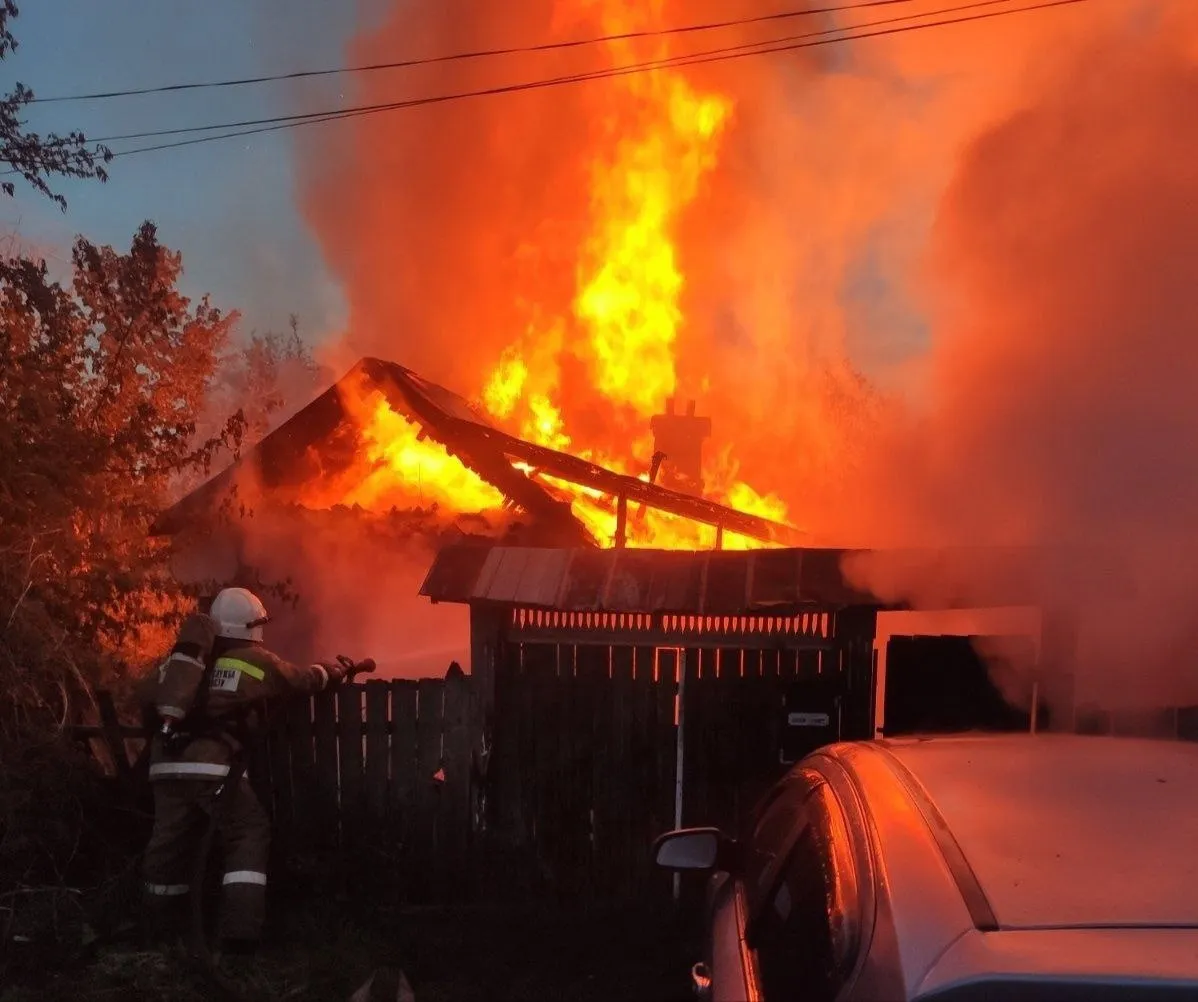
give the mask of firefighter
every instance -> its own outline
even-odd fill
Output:
[[[199,838],[215,814],[224,863],[218,929],[222,953],[251,953],[261,938],[264,918],[270,831],[268,816],[237,762],[260,721],[261,705],[284,698],[318,692],[345,679],[347,668],[335,662],[299,667],[284,661],[263,646],[263,628],[269,618],[261,599],[244,588],[225,588],[214,599],[208,614],[194,614],[186,620],[166,661],[150,679],[142,697],[151,703],[160,726],[153,740],[149,770],[154,794],[154,825],[142,862],[149,919],[157,926],[189,892]],[[225,790],[231,770],[237,780]]]

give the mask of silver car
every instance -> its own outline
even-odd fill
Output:
[[[656,840],[655,860],[667,869],[708,871],[710,920],[707,956],[692,972],[700,999],[810,1002],[814,1000],[967,1000],[1048,1002],[1198,999],[1198,744],[1045,734],[944,737],[836,744],[812,753],[787,774],[758,805],[748,838],[740,844],[713,828],[671,832]]]

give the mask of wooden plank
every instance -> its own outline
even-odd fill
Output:
[[[563,746],[568,749],[568,769],[564,782],[565,801],[569,806],[563,818],[567,851],[568,892],[577,894],[589,891],[592,879],[592,812],[595,806],[593,763],[595,752],[594,720],[596,703],[601,697],[599,687],[600,676],[607,677],[607,648],[587,645],[575,648],[573,687],[570,694],[569,735]]]
[[[765,752],[771,770],[780,768],[781,730],[783,699],[783,683],[781,675],[781,666],[782,652],[775,649],[762,650],[761,661],[763,678],[761,711],[764,719],[762,738]]]
[[[441,767],[444,682],[438,679],[420,679],[418,685],[417,754],[415,827],[413,849],[415,872],[426,877],[431,876],[430,869],[436,859],[437,843],[437,806],[441,783],[438,776]],[[425,891],[432,889],[426,886]]]
[[[287,738],[291,763],[294,842],[299,846],[310,847],[314,833],[312,816],[316,810],[315,788],[317,783],[313,745],[312,704],[310,697],[302,697],[289,700],[285,710]]]
[[[626,789],[629,800],[631,851],[630,879],[637,887],[648,876],[650,867],[649,850],[653,840],[660,832],[656,831],[653,807],[656,797],[657,776],[652,726],[653,722],[655,689],[654,673],[655,649],[648,647],[637,647],[634,653],[634,671],[631,689],[630,755],[632,768]]]
[[[418,689],[417,682],[410,680],[396,680],[391,683],[391,709],[392,729],[390,750],[391,754],[391,815],[397,822],[401,852],[409,854],[415,835],[417,768],[417,723]]]
[[[444,692],[444,751],[443,756],[445,779],[440,795],[439,814],[439,864],[451,879],[446,882],[448,891],[460,891],[462,887],[461,877],[465,875],[469,840],[471,779],[471,708],[472,690],[469,678],[460,674],[446,678]]]
[[[335,690],[327,690],[313,697],[314,754],[315,758],[317,811],[316,816],[317,837],[321,844],[336,841],[339,835],[339,823],[338,752]]]
[[[275,704],[268,709],[266,748],[269,761],[269,775],[273,806],[273,816],[276,827],[285,842],[293,835],[295,816],[294,811],[292,766],[290,756],[290,744],[286,723],[286,705]]]
[[[676,649],[662,649],[657,651],[657,680],[655,684],[654,715],[653,725],[656,748],[657,781],[653,809],[655,820],[654,828],[661,834],[675,827],[674,807],[675,799],[676,720],[676,697],[678,689],[679,653]]]
[[[713,771],[710,787],[713,793],[713,811],[716,822],[725,832],[735,832],[736,824],[738,791],[741,785],[743,768],[740,753],[740,726],[738,698],[741,690],[741,650],[734,648],[725,648],[718,651],[719,673],[715,681],[712,706],[716,721],[710,765]]]
[[[635,846],[639,826],[636,821],[643,807],[632,753],[636,723],[634,684],[634,650],[629,647],[616,647],[611,651],[611,697],[608,721],[609,735],[607,745],[609,758],[606,772],[599,777],[604,801],[603,817],[610,835],[605,852],[609,884],[613,893],[621,893],[631,889],[630,879],[634,870]]]
[[[710,786],[713,756],[719,750],[713,748],[713,701],[716,679],[714,650],[686,650],[687,675],[685,691],[683,822],[687,827],[712,824]]]
[[[587,836],[583,843],[586,851],[585,871],[589,882],[588,897],[592,897],[596,891],[605,894],[610,891],[619,849],[621,824],[620,815],[612,803],[612,787],[615,781],[613,713],[614,689],[612,675],[613,649],[605,647],[589,648],[593,653],[586,663],[586,676],[580,680],[583,702],[589,708],[590,742],[588,761],[582,763],[582,769],[590,790],[590,796],[582,811],[583,829]]]
[[[489,813],[498,825],[502,835],[518,843],[526,837],[523,822],[521,752],[523,719],[521,715],[524,694],[519,669],[522,647],[516,644],[504,643],[498,649],[495,662],[492,750],[488,780]]]
[[[362,686],[357,684],[342,684],[337,691],[340,808],[343,846],[358,844],[363,816],[363,723]]]
[[[792,649],[785,649],[780,652],[779,669],[779,674],[783,681],[784,686],[789,683],[795,680],[798,674],[799,656],[799,652]]]
[[[388,802],[389,748],[388,726],[390,686],[386,681],[372,679],[366,682],[364,687],[366,724],[364,777],[365,781],[365,804],[368,817],[375,822],[383,820],[386,815]]]
[[[573,702],[577,649],[567,644],[554,648],[553,670],[545,675],[538,675],[533,717],[537,731],[536,750],[538,785],[535,801],[541,832],[537,842],[540,855],[548,867],[552,880],[559,886],[569,881],[572,852],[569,821],[577,792],[573,787],[570,774],[572,748],[575,738],[573,731]]]
[[[560,745],[559,714],[563,712],[559,667],[561,652],[557,645],[527,644],[523,646],[521,721],[522,756],[521,779],[525,830],[539,862],[551,875],[556,873],[561,848],[557,830],[559,805],[558,796],[560,765],[558,758]]]

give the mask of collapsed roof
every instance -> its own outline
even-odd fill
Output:
[[[597,542],[571,511],[569,502],[560,500],[533,478],[512,465],[515,460],[542,474],[599,491],[617,500],[621,512],[634,503],[765,542],[779,544],[800,542],[802,534],[792,527],[601,467],[566,453],[539,446],[501,431],[463,397],[395,363],[369,357],[361,359],[343,378],[257,444],[246,455],[164,512],[151,527],[154,535],[170,535],[213,514],[236,486],[252,483],[265,492],[292,490],[323,476],[340,460],[348,467],[346,431],[354,424],[342,401],[342,387],[359,384],[382,392],[392,409],[410,421],[503,495],[506,503],[523,511],[561,545],[594,547]]]

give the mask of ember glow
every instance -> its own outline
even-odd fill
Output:
[[[604,89],[604,114],[587,148],[577,211],[587,222],[573,253],[574,294],[556,310],[551,302],[533,304],[533,319],[523,331],[515,331],[476,384],[480,404],[503,429],[534,443],[573,454],[617,472],[647,480],[654,444],[649,422],[679,390],[677,340],[687,321],[681,301],[686,284],[677,244],[679,223],[719,159],[722,134],[734,115],[734,102],[724,94],[697,89],[678,71],[665,68],[613,78]],[[372,469],[369,479],[342,502],[388,507],[413,494],[431,495],[450,513],[495,508],[502,499],[456,460],[418,440],[415,428],[384,405],[366,406],[355,400],[350,408],[361,416],[361,439]],[[630,504],[627,531],[628,544],[668,548],[711,547],[716,541],[716,529]],[[776,496],[765,496],[734,476],[735,464],[715,455],[706,457],[706,496],[747,512],[785,522],[787,508]],[[612,545],[617,528],[616,499],[565,482],[541,478],[542,486],[566,500],[601,545]],[[583,2],[604,36],[624,36],[667,26],[661,0],[639,4]],[[605,62],[610,66],[659,61],[672,56],[670,35],[608,42]],[[727,534],[724,546],[749,547],[764,544]]]

